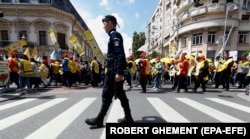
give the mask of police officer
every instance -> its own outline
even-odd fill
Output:
[[[97,117],[90,119],[86,119],[85,122],[89,125],[99,127],[103,127],[103,121],[106,114],[112,102],[112,99],[115,95],[115,98],[119,98],[121,102],[121,106],[123,107],[125,115],[125,117],[121,119],[117,119],[119,123],[132,123],[134,122],[130,111],[129,101],[123,89],[123,79],[124,71],[126,67],[125,62],[126,64],[126,59],[124,51],[123,40],[123,39],[120,33],[116,31],[117,21],[115,17],[111,15],[106,15],[103,19],[102,21],[104,25],[104,29],[107,34],[108,34],[110,38],[109,37],[107,56],[107,72],[105,73],[104,84],[102,94],[102,105]],[[115,83],[110,83],[113,82]]]

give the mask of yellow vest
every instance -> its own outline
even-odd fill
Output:
[[[91,68],[92,72],[94,70],[94,72],[98,74],[99,72],[99,66],[96,60],[92,60],[91,63]],[[93,68],[94,66],[94,69],[92,69]]]
[[[51,66],[53,70],[53,74],[58,74],[59,73],[60,65],[55,63],[52,63]]]
[[[129,69],[132,74],[136,73],[135,72],[136,64],[134,61],[129,61],[129,63],[132,63],[132,67]]]
[[[28,60],[21,59],[21,62],[23,69],[25,75],[32,75],[33,73],[33,71],[32,66],[30,61]]]
[[[147,65],[146,66],[146,70],[145,71],[146,75],[149,75],[150,71],[150,61],[147,59],[143,59],[146,60]]]
[[[67,62],[69,62],[68,65],[70,69],[71,73],[75,73],[76,71],[76,63],[74,61],[70,60]]]
[[[41,64],[41,66],[39,68],[40,74],[45,77],[48,77],[49,75],[49,70],[45,64]]]

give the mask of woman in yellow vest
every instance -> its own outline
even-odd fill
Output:
[[[25,84],[26,82],[27,88],[28,90],[32,90],[31,89],[30,77],[32,76],[33,72],[32,66],[30,60],[29,62],[29,58],[25,55],[22,55],[20,60],[17,62],[19,62],[18,65],[20,70],[19,71],[19,83],[20,89],[24,89]]]
[[[49,76],[49,69],[46,64],[47,64],[47,60],[43,59],[42,62],[42,63],[39,68],[40,76],[41,74],[41,79],[44,85],[44,87],[47,87],[48,86],[48,82],[47,79]]]

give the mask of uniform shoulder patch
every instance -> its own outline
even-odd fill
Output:
[[[120,40],[117,38],[114,39],[114,44],[115,46],[119,46]]]

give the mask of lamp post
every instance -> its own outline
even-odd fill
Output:
[[[228,17],[228,14],[229,8],[232,8],[232,10],[237,10],[238,8],[236,4],[229,3],[225,5],[226,15],[225,14],[224,29],[223,40],[223,44],[221,50],[219,52],[219,56],[222,57],[223,52],[227,43],[229,37],[233,28],[233,24],[228,35],[227,37],[226,34],[226,29]],[[215,43],[218,43],[218,39],[217,42]],[[233,9],[232,7],[233,5]]]

